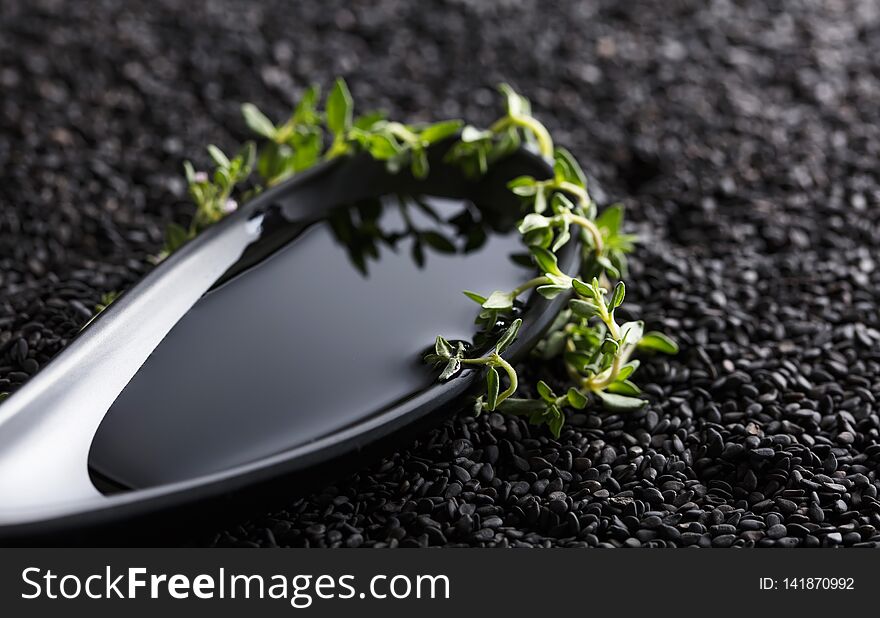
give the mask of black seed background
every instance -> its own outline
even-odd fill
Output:
[[[17,389],[76,333],[103,291],[126,287],[145,272],[167,221],[188,216],[180,169],[184,157],[204,163],[203,146],[211,141],[230,148],[246,135],[237,106],[247,99],[280,118],[308,82],[345,74],[362,107],[383,107],[412,120],[457,116],[484,123],[498,111],[492,84],[505,79],[527,94],[560,143],[572,148],[598,183],[600,201],[622,200],[644,241],[633,262],[628,300],[652,327],[676,334],[683,347],[678,357],[647,359],[638,377],[653,401],[645,411],[632,415],[576,414],[557,442],[544,431],[498,415],[460,416],[370,468],[280,510],[222,531],[197,531],[193,544],[327,546],[880,546],[878,410],[880,367],[878,236],[880,232],[880,6],[875,2],[801,0],[769,3],[728,1],[598,2],[481,1],[279,2],[138,0],[123,2],[0,1],[0,391]],[[533,366],[524,370],[552,381],[552,369]]]

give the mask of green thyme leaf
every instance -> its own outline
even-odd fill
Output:
[[[660,332],[652,331],[643,336],[638,343],[638,348],[642,349],[651,350],[667,354],[673,355],[678,353],[679,347],[676,342],[666,335]]]
[[[621,334],[621,341],[623,345],[636,345],[642,338],[644,324],[640,321],[625,322],[620,328]]]
[[[596,226],[605,231],[607,235],[617,235],[621,229],[624,216],[624,207],[618,203],[607,208],[596,218],[595,222]]]
[[[536,288],[536,291],[542,296],[547,299],[554,299],[559,295],[568,291],[570,288],[565,286],[551,285],[544,285]]]
[[[625,296],[625,284],[620,280],[615,286],[611,296],[611,300],[609,304],[609,309],[613,310],[618,307],[623,303]]]
[[[563,275],[562,271],[559,269],[556,256],[548,250],[541,247],[531,247],[532,254],[539,268],[545,273],[557,275]]]
[[[327,126],[331,133],[335,135],[341,135],[352,126],[353,106],[353,101],[346,83],[342,78],[338,78],[335,82],[333,87],[328,97],[326,105],[326,116]]]
[[[598,315],[599,307],[593,303],[579,299],[574,299],[570,301],[569,305],[572,311],[579,317],[588,319]]]
[[[551,223],[551,220],[544,216],[536,213],[530,213],[522,220],[518,226],[518,231],[522,234],[526,234],[534,230],[544,229],[549,227]]]
[[[567,224],[557,236],[551,248],[552,252],[556,252],[562,247],[569,241],[571,237],[570,230]]]
[[[276,133],[276,128],[269,118],[264,115],[253,103],[244,103],[241,107],[241,112],[248,127],[257,134],[269,139],[275,139]]]
[[[522,197],[527,197],[534,196],[538,190],[538,185],[536,179],[530,176],[521,176],[514,179],[507,184],[508,188],[515,194]]]
[[[640,364],[638,360],[632,360],[622,366],[617,376],[617,380],[622,381],[628,378],[636,371]]]
[[[577,294],[584,297],[589,298],[595,298],[594,289],[578,279],[573,279],[572,286]]]
[[[576,368],[577,371],[584,371],[592,362],[592,356],[584,352],[576,351],[566,351],[564,355],[566,364]]]
[[[451,358],[446,365],[439,377],[439,380],[443,381],[451,377],[459,371],[461,367],[461,360],[458,358]]]
[[[542,213],[546,211],[547,207],[547,197],[546,192],[543,186],[539,187],[535,194],[534,211],[537,213]]]
[[[522,325],[522,320],[518,318],[513,321],[504,333],[499,339],[495,347],[496,353],[500,354],[504,352],[515,340]]]
[[[479,129],[470,125],[466,125],[462,130],[461,141],[466,144],[491,139],[493,135],[490,131]]]
[[[556,438],[560,437],[565,418],[563,412],[555,405],[549,407],[547,413],[548,418],[546,422],[551,433]]]
[[[536,388],[539,395],[543,400],[549,403],[554,403],[556,400],[556,396],[553,392],[551,388],[542,379],[537,382]]]
[[[499,393],[499,376],[497,371],[494,366],[490,366],[487,372],[487,408],[491,411],[495,410]]]
[[[207,146],[207,152],[217,166],[224,169],[230,167],[231,163],[227,156],[216,146],[212,144]]]
[[[572,387],[567,391],[567,399],[569,404],[576,409],[584,409],[588,402],[587,397],[576,388]]]
[[[446,359],[451,358],[454,353],[454,350],[450,342],[441,336],[438,336],[435,341],[435,352],[438,356]]]
[[[512,87],[505,83],[499,84],[499,90],[504,94],[506,99],[507,113],[511,116],[519,116],[523,114],[523,98],[515,92]]]
[[[618,380],[608,385],[607,390],[608,392],[627,396],[636,396],[641,393],[641,389],[631,381],[627,380]]]
[[[647,404],[646,400],[636,398],[612,393],[602,392],[595,393],[601,400],[603,405],[607,410],[620,412],[635,411],[642,409]]]
[[[586,177],[580,166],[569,151],[561,147],[557,147],[554,154],[554,174],[558,180],[572,183],[580,187],[586,187]]]
[[[615,355],[618,351],[620,346],[619,342],[612,338],[608,337],[603,340],[600,350],[604,354]]]
[[[466,290],[462,293],[475,302],[482,306],[487,300],[487,298],[476,293]]]
[[[426,127],[420,131],[419,136],[425,143],[430,144],[438,142],[454,135],[460,130],[463,125],[462,120],[448,120],[435,123]]]
[[[375,126],[377,124],[385,120],[387,116],[385,112],[379,110],[375,110],[357,117],[353,121],[353,128],[360,129],[366,131],[372,130]]]
[[[510,292],[494,291],[490,295],[483,303],[482,306],[484,309],[499,310],[507,310],[512,309],[514,297]]]

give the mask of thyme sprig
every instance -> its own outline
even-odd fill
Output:
[[[539,273],[511,290],[495,290],[486,295],[465,290],[466,295],[480,305],[476,322],[490,337],[498,323],[510,323],[488,353],[471,357],[469,345],[438,336],[426,361],[442,369],[438,379],[447,381],[467,366],[486,370],[486,392],[475,402],[475,413],[494,410],[527,417],[532,424],[546,424],[555,436],[560,436],[567,409],[584,410],[593,400],[610,410],[640,410],[646,403],[631,378],[640,364],[633,356],[638,350],[675,354],[678,345],[660,332],[645,332],[642,321],[619,322],[615,314],[626,298],[627,255],[635,248],[637,237],[624,232],[624,208],[617,204],[600,211],[588,192],[586,175],[570,151],[555,146],[548,129],[532,115],[530,102],[504,83],[500,87],[505,103],[505,113],[484,130],[453,119],[429,124],[406,124],[390,120],[381,111],[355,116],[353,99],[345,82],[337,78],[321,109],[319,88],[309,87],[287,120],[277,125],[250,102],[241,106],[246,125],[263,140],[259,149],[249,142],[232,160],[214,146],[208,148],[215,167],[211,175],[198,172],[188,162],[185,166],[187,183],[197,210],[189,227],[169,226],[165,248],[166,255],[235,208],[234,194],[246,182],[255,193],[319,163],[363,151],[383,162],[392,173],[407,168],[417,179],[430,174],[427,151],[432,144],[458,136],[447,151],[446,160],[473,177],[486,173],[492,164],[526,144],[554,165],[551,178],[518,177],[509,183],[510,190],[524,200],[528,210],[517,227]],[[533,352],[543,359],[561,358],[568,381],[559,395],[544,380],[531,387],[533,397],[515,397],[521,385],[514,367],[503,355],[518,336],[523,321],[512,318],[517,301],[532,291],[550,299],[566,293],[572,298]],[[556,254],[574,238],[581,239],[582,265],[579,273],[566,273],[560,268]]]
[[[241,107],[246,124],[257,134],[269,140],[259,154],[257,170],[266,186],[272,186],[317,163],[348,155],[360,150],[366,151],[375,159],[385,161],[390,171],[395,172],[408,166],[416,178],[425,178],[429,172],[427,149],[433,144],[456,134],[464,124],[459,120],[448,120],[430,124],[415,125],[389,121],[382,112],[373,111],[356,117],[354,113],[354,103],[344,79],[337,79],[327,97],[324,111],[318,109],[319,91],[315,85],[308,89],[288,120],[277,126],[252,104],[246,103]]]
[[[487,364],[487,394],[476,401],[475,411],[494,410],[526,416],[532,424],[546,424],[558,438],[564,422],[566,408],[584,409],[594,397],[607,409],[621,411],[641,409],[648,402],[638,397],[641,391],[630,378],[640,364],[630,358],[638,348],[668,353],[678,352],[676,343],[660,332],[645,333],[643,321],[618,322],[615,312],[625,299],[626,254],[633,250],[637,237],[623,233],[623,206],[610,206],[600,214],[588,191],[585,173],[570,152],[555,147],[546,128],[531,115],[529,103],[507,86],[501,87],[507,99],[507,112],[476,140],[464,139],[450,151],[450,159],[463,165],[467,172],[483,172],[494,157],[502,156],[509,144],[523,140],[537,145],[541,155],[552,154],[553,177],[541,180],[526,175],[509,182],[509,188],[528,202],[530,209],[517,226],[540,273],[511,290],[496,290],[486,296],[466,290],[465,295],[481,305],[476,322],[489,330],[505,315],[512,313],[518,297],[533,289],[549,300],[561,294],[571,295],[568,309],[559,317],[537,350],[545,360],[561,356],[570,384],[565,394],[558,395],[542,380],[535,385],[536,398],[513,398],[518,382],[514,371],[506,370],[510,387],[498,396],[497,349],[490,355],[469,360],[460,347],[448,361],[439,379],[447,379],[468,363]],[[571,240],[574,232],[581,235],[583,250],[582,270],[577,276],[563,272],[555,254]],[[435,353],[427,359],[437,362]]]
[[[236,187],[248,179],[253,168],[256,150],[253,142],[248,142],[231,160],[218,146],[208,145],[207,150],[215,165],[213,173],[197,172],[189,161],[184,162],[184,168],[189,194],[196,206],[196,210],[187,229],[175,223],[171,223],[167,228],[164,248],[159,257],[163,258],[179,248],[209,226],[237,209],[238,203],[231,196]]]

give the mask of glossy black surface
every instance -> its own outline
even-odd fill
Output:
[[[266,208],[261,237],[211,290],[203,296],[162,341],[111,407],[93,441],[89,464],[98,475],[123,488],[144,488],[218,472],[295,448],[367,419],[435,384],[436,373],[422,364],[421,355],[437,335],[472,340],[477,305],[460,293],[464,288],[483,292],[513,287],[531,274],[510,257],[524,249],[512,228],[518,206],[501,182],[489,189],[464,184],[453,175],[454,182],[442,179],[402,188],[423,190],[403,195],[385,190],[395,179],[372,179],[379,194],[343,204],[318,204],[323,216],[297,215],[297,196]],[[314,211],[315,198],[302,191],[303,213]]]

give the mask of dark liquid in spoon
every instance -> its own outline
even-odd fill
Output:
[[[328,219],[291,222],[267,213],[262,238],[248,248],[240,261],[176,324],[115,401],[94,438],[89,461],[94,476],[121,488],[146,488],[228,469],[311,442],[365,419],[433,385],[437,375],[420,358],[439,333],[451,339],[473,339],[477,305],[462,294],[464,288],[486,294],[494,289],[512,289],[532,272],[515,263],[510,255],[524,252],[521,241],[510,225],[488,225],[484,209],[465,199],[431,195],[391,195],[336,207]]]

